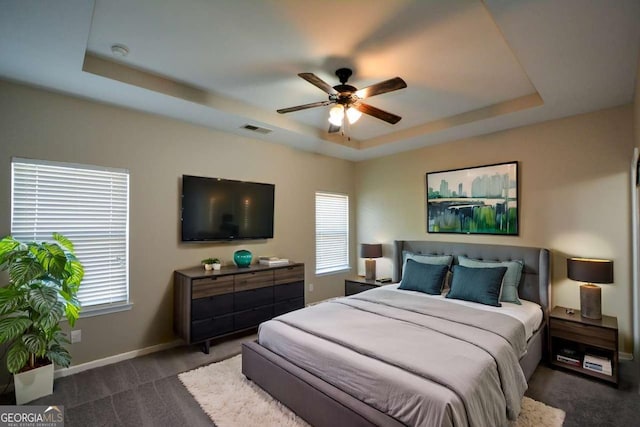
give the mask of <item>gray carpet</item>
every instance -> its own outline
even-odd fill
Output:
[[[256,339],[254,334],[213,345],[209,355],[203,354],[197,346],[177,348],[99,368],[56,380],[53,395],[37,400],[33,404],[56,404],[65,406],[67,427],[76,426],[88,427],[99,426],[213,426],[212,422],[180,382],[176,374],[210,363],[225,359],[239,353],[241,341]],[[631,426],[640,424],[640,397],[638,393],[638,366],[631,362],[621,362],[621,384],[618,389],[587,378],[541,366],[535,371],[526,395],[534,399],[564,410],[567,415],[564,425],[568,427],[609,426]],[[7,394],[0,398],[1,404],[14,404],[13,395]]]

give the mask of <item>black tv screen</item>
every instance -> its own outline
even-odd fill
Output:
[[[273,238],[274,200],[274,184],[268,184],[183,175],[182,182],[182,241],[194,242],[199,241],[212,241],[246,239],[262,239]]]

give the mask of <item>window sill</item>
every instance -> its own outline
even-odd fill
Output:
[[[351,271],[351,267],[344,267],[346,268],[342,268],[334,270],[328,270],[322,271],[320,272],[316,271],[316,277],[320,276],[324,276],[338,274],[342,274],[347,273]]]
[[[119,312],[131,310],[134,304],[130,302],[128,303],[123,303],[111,305],[103,306],[90,307],[82,310],[80,314],[79,318],[85,318],[103,315]]]

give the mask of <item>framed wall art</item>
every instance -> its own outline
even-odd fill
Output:
[[[426,176],[427,232],[434,233],[483,234],[502,235],[519,235],[518,162],[504,163],[446,171],[428,172]]]

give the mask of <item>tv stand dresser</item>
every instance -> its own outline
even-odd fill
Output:
[[[263,322],[281,314],[304,307],[304,263],[292,263],[284,266],[271,267],[255,264],[247,268],[224,267],[220,270],[205,271],[202,266],[174,271],[174,332],[189,344],[203,343],[203,352],[209,354],[210,340],[232,334],[253,329]]]

